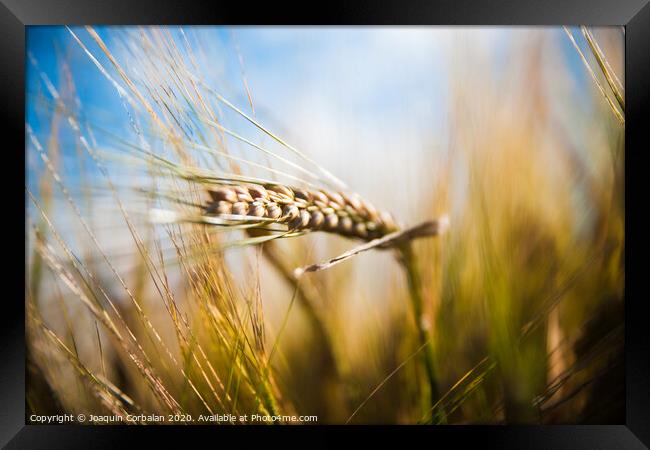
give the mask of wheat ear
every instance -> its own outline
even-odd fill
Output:
[[[391,215],[376,208],[356,194],[324,190],[304,189],[275,184],[257,185],[234,184],[207,190],[211,198],[205,207],[206,214],[237,221],[248,220],[258,220],[266,224],[273,223],[282,225],[291,231],[323,231],[368,241],[382,237],[398,229]]]

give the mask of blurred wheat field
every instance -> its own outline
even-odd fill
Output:
[[[170,417],[185,423],[248,423],[450,424],[471,423],[622,423],[624,419],[623,335],[624,329],[624,31],[619,28],[407,28],[29,27],[28,36],[26,147],[26,260],[27,416],[70,413],[97,417],[86,422],[170,423]],[[277,202],[301,201],[301,189],[327,193],[322,205],[312,200],[304,227],[268,217],[273,207],[264,202],[262,216],[252,217],[253,197],[246,201],[244,216],[216,214],[208,193],[245,184],[280,193]],[[315,211],[351,219],[364,233],[324,233]],[[373,247],[327,268],[296,277],[295,269],[326,261],[362,245]],[[369,231],[377,210],[388,212],[405,234]],[[408,240],[408,229],[446,217],[450,223],[443,234],[440,220],[429,234]],[[345,193],[358,193],[361,205],[355,209]],[[380,247],[371,239],[388,235],[390,242]]]

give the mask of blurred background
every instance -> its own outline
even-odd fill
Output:
[[[96,27],[97,39],[84,27],[29,27],[27,34],[27,190],[27,264],[26,297],[35,322],[28,329],[29,352],[28,403],[32,411],[162,411],[160,396],[152,393],[127,350],[80,298],[85,291],[114,300],[115,309],[104,301],[102,309],[128,323],[144,356],[184,412],[255,412],[267,391],[278,411],[316,414],[325,423],[616,423],[624,422],[623,329],[624,269],[624,115],[624,85],[624,32],[623,28],[539,27],[183,27]],[[172,68],[177,57],[208,87],[341,179],[377,207],[391,212],[401,225],[412,225],[448,214],[451,226],[445,235],[413,242],[421,272],[424,312],[416,321],[410,306],[406,281],[392,251],[371,250],[306,280],[318,314],[318,326],[295,300],[294,289],[254,245],[212,256],[225,271],[211,282],[225,288],[235,311],[248,311],[256,318],[239,330],[267,344],[238,353],[237,312],[225,324],[205,319],[208,294],[202,299],[165,233],[145,221],[147,204],[134,188],[149,185],[152,176],[129,163],[135,146],[166,155],[171,145],[122,92],[134,87],[190,141],[218,146],[191,113],[204,107],[219,124],[257,144],[281,153],[283,146],[209,94],[183,110],[182,90],[197,80]],[[277,251],[291,268],[331,258],[357,245],[342,237],[316,233],[276,242]],[[202,366],[193,355],[197,349],[180,337],[177,322],[129,227],[139,229],[146,247],[165,253],[164,284],[201,346]],[[422,401],[426,389],[417,336],[418,319],[430,333],[439,401]],[[236,139],[220,141],[234,155],[264,167],[242,167],[247,176],[265,176],[278,162]],[[80,265],[72,284],[38,248],[41,241],[50,245],[49,253]],[[164,96],[178,98],[178,111],[155,100]],[[255,362],[276,352],[269,369]],[[123,220],[122,206],[132,213],[132,225]],[[239,391],[238,376],[253,389]],[[105,182],[103,167],[110,175],[115,191]],[[143,309],[133,308],[132,293]]]

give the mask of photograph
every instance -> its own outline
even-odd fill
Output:
[[[625,230],[626,26],[360,26],[82,25],[26,25],[24,50],[25,228],[25,424],[30,425],[236,425],[624,425],[626,421]]]

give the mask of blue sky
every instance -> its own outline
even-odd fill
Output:
[[[447,56],[444,51],[449,42],[449,28],[425,27],[194,27],[197,33],[222,59],[216,65],[233,88],[241,87],[239,55],[243,58],[246,76],[254,94],[261,93],[263,105],[272,109],[281,108],[296,87],[312,88],[314,92],[329,96],[336,106],[350,109],[363,114],[383,114],[409,100],[429,95],[434,99],[444,97],[444,68]],[[34,55],[40,67],[57,86],[59,82],[58,61],[62,58],[70,58],[80,99],[83,104],[97,105],[105,109],[119,108],[119,102],[103,77],[75,42],[64,26],[29,26],[27,33],[27,51]],[[483,28],[480,32],[490,36],[489,44],[494,55],[494,69],[498,70],[500,57],[504,55],[512,41],[512,34],[517,28]],[[586,80],[586,74],[577,55],[560,28],[549,28],[545,30],[552,35],[559,35],[561,47],[575,79],[581,83]],[[27,88],[32,91],[39,84],[38,76],[32,66],[27,62]],[[98,32],[110,45],[112,29],[120,27],[97,27]],[[33,108],[28,104],[28,121],[33,118]],[[101,52],[93,52],[99,60],[105,62]],[[239,101],[245,100],[244,92],[239,88]],[[81,36],[84,31],[78,27],[72,27]],[[435,115],[442,111],[431,111]],[[431,102],[433,110],[436,102]]]

